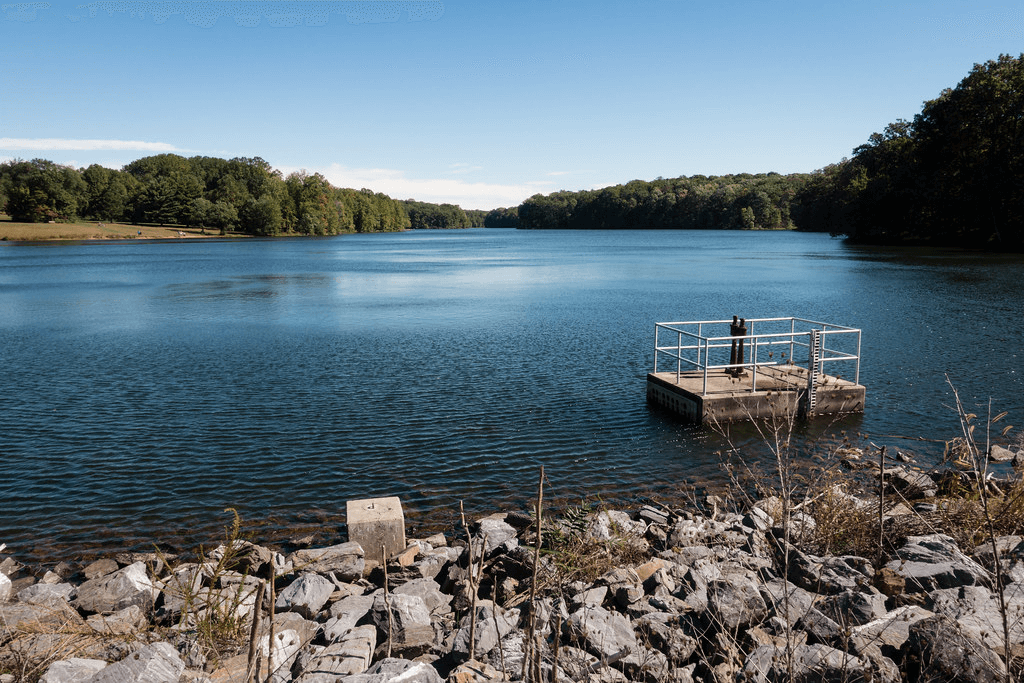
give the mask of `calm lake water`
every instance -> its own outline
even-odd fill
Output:
[[[177,547],[218,539],[230,506],[266,537],[319,526],[321,540],[337,540],[346,499],[400,495],[412,528],[452,517],[462,499],[470,512],[528,505],[542,464],[550,481],[545,497],[560,504],[600,501],[626,504],[721,477],[718,455],[724,441],[714,431],[683,425],[645,402],[645,376],[652,366],[655,321],[793,315],[863,328],[861,381],[869,388],[865,415],[800,427],[804,440],[843,430],[936,459],[942,443],[895,440],[894,435],[950,439],[958,428],[945,372],[968,402],[1010,411],[1009,423],[1024,425],[1024,328],[1021,292],[1024,258],[928,250],[853,247],[822,234],[681,231],[583,232],[472,230],[243,241],[174,241],[0,246],[0,538],[21,560],[80,556],[82,551],[149,550],[155,540]],[[737,427],[732,438],[742,444],[756,441],[750,427]]]

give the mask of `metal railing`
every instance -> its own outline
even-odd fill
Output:
[[[703,393],[707,393],[708,373],[717,370],[751,371],[752,376],[751,391],[757,391],[758,373],[774,366],[794,366],[806,369],[809,377],[826,373],[826,364],[852,364],[853,383],[859,384],[861,337],[860,329],[794,317],[746,319],[746,335],[736,336],[729,333],[733,320],[715,320],[655,323],[654,373],[659,372],[659,362],[674,362],[677,384],[683,372],[699,372],[703,374]],[[733,343],[741,340],[746,350],[745,357],[739,362],[732,362]],[[814,357],[811,335],[816,330],[820,336],[820,356]],[[670,336],[675,343],[665,343]]]

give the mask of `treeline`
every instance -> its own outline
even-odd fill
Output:
[[[261,158],[182,157],[168,153],[135,160],[118,171],[95,164],[81,171],[43,159],[17,160],[0,164],[0,207],[16,222],[34,222],[88,220],[186,226],[259,235],[289,234],[330,235],[348,232],[396,231],[414,227],[406,205],[415,205],[418,218],[434,212],[451,218],[452,224],[433,224],[429,227],[470,227],[475,219],[482,226],[484,212],[466,212],[456,206],[399,201],[367,189],[334,188],[320,173],[297,172],[284,177]]]
[[[487,212],[479,210],[465,210],[456,205],[446,203],[442,204],[434,204],[408,199],[401,202],[409,218],[411,229],[456,229],[476,227],[484,227],[484,219]]]
[[[781,175],[777,173],[683,177],[648,181],[636,180],[604,189],[531,196],[519,206],[515,217],[520,227],[528,229],[620,229],[643,228],[708,229],[791,229],[795,227],[792,215],[792,201],[810,176],[806,174]],[[489,225],[513,221],[512,215],[506,213],[495,216]]]
[[[946,245],[997,250],[1024,250],[1024,54],[1015,58],[1006,55],[976,66],[955,88],[944,90],[936,99],[925,102],[921,112],[911,122],[900,120],[889,125],[855,150],[852,158],[817,171],[796,198],[801,209],[796,221],[801,228],[829,231],[865,243]]]

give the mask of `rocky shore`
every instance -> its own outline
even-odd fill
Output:
[[[64,564],[40,574],[0,554],[0,682],[119,683],[177,682],[418,683],[495,681],[692,682],[756,681],[973,682],[1020,680],[1024,653],[1024,537],[1005,536],[977,547],[963,548],[942,532],[907,535],[887,552],[871,557],[811,554],[807,541],[819,533],[824,506],[849,516],[878,514],[878,501],[855,497],[836,487],[797,507],[769,497],[738,508],[712,495],[685,508],[650,506],[631,511],[572,511],[542,525],[542,547],[538,552],[535,516],[519,511],[492,515],[449,533],[411,541],[384,566],[373,566],[357,542],[280,551],[233,538],[200,559],[126,554],[77,568]],[[936,505],[924,479],[888,472],[891,499],[882,522],[895,525],[903,514],[920,518]]]

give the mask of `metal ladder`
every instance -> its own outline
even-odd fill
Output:
[[[811,330],[809,341],[808,382],[807,387],[805,409],[804,411],[806,415],[813,415],[816,407],[816,388],[821,371],[822,339],[823,336],[820,330]]]

